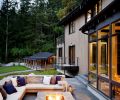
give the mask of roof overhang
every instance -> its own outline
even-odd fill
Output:
[[[77,18],[81,15],[85,13],[86,13],[86,11],[90,9],[90,7],[91,9],[93,5],[94,6],[98,0],[83,0],[79,6],[77,7],[71,12],[61,20],[58,24],[61,25],[65,25],[69,23]]]
[[[89,32],[85,33],[87,31],[91,30],[95,30],[96,26],[108,18],[119,12],[120,12],[120,7],[119,9],[120,5],[120,0],[115,0],[111,3],[104,9],[98,14],[94,17],[88,22],[79,29],[80,30],[84,33],[87,34],[89,34]]]

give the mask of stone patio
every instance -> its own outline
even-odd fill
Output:
[[[75,99],[76,100],[99,100],[99,99],[95,97],[92,93],[88,91],[86,86],[81,82],[79,81],[75,78],[68,78],[66,79],[69,84],[71,84],[74,89],[75,87],[74,93],[73,91],[73,95]]]

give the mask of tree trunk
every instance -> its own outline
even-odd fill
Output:
[[[5,55],[5,62],[8,62],[8,24],[9,26],[8,19],[8,0],[7,1],[7,10],[6,23],[6,42]]]

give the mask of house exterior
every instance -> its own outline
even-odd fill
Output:
[[[56,53],[57,57],[57,64],[62,64],[66,66],[71,66],[69,67],[73,66],[75,68],[77,65],[79,68],[78,70],[77,68],[79,74],[87,74],[88,72],[88,35],[84,34],[83,35],[81,31],[79,31],[79,28],[83,26],[85,23],[85,17],[83,13],[78,14],[81,15],[79,16],[78,17],[77,13],[73,14],[75,13],[73,12],[79,12],[79,7],[76,8],[76,9],[67,16],[61,20],[59,24],[62,25],[64,25],[64,36],[63,34],[62,38],[64,38],[63,42],[57,42],[57,49]],[[58,37],[57,40],[58,41],[62,40],[61,39],[61,37]]]
[[[74,46],[75,44],[75,57],[79,57],[78,63],[80,70],[79,68],[79,73],[87,73],[87,70],[88,72],[88,86],[93,89],[99,93],[104,97],[108,99],[115,100],[120,100],[120,0],[83,0],[80,6],[78,7],[68,15],[60,21],[60,25],[64,25],[65,29],[64,40],[64,48],[65,48],[63,57],[69,57],[69,46]],[[68,33],[72,30],[69,30],[70,25],[74,22],[76,23],[72,25],[75,27],[75,31],[72,35]],[[88,66],[88,70],[85,67]]]
[[[82,4],[83,7],[83,10],[86,14],[86,22],[81,28],[80,26],[80,31],[81,31],[85,34],[87,34],[89,39],[88,38],[89,47],[88,52],[89,50],[88,69],[88,73],[89,86],[100,92],[103,96],[107,97],[107,99],[116,100],[120,100],[120,0],[84,0]],[[85,7],[87,8],[84,9],[84,6]]]

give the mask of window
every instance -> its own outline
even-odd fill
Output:
[[[89,76],[89,82],[93,87],[97,88],[97,76],[94,74],[90,73]]]
[[[87,11],[86,18],[85,22],[86,22],[90,21],[92,17],[97,15],[102,9],[102,0],[99,0],[97,4],[95,4],[95,6],[91,9]]]
[[[69,46],[69,63],[70,65],[74,65],[75,63],[75,46]]]
[[[75,33],[75,22],[71,22],[69,25],[69,34]]]
[[[109,56],[110,50],[110,42],[109,33],[110,35],[109,29],[110,31],[109,26],[108,26],[106,27],[105,27],[98,31],[98,39],[101,39],[99,40],[98,41],[98,71],[100,76],[107,78],[109,78],[109,60],[110,54]]]
[[[93,16],[97,15],[102,9],[102,0],[99,0],[97,4],[94,6],[93,11]]]
[[[120,86],[114,85],[112,85],[112,99],[115,100],[119,100],[120,98]]]
[[[59,52],[58,50],[59,53],[59,57],[62,57],[62,48],[59,48]]]
[[[116,22],[112,25],[112,34],[115,36],[112,36],[112,79],[115,81],[120,83],[120,21]]]
[[[109,78],[109,39],[107,38],[103,39],[98,41],[98,69],[99,75],[100,75],[106,78]]]
[[[90,41],[94,41],[97,40],[97,33],[94,33],[90,35]]]
[[[100,79],[99,78],[99,82],[98,86],[99,90],[108,96],[109,96],[109,90],[110,92],[109,83],[104,80]]]
[[[87,12],[87,16],[86,20],[87,22],[91,20],[92,16],[92,11],[90,10]]]
[[[98,14],[102,9],[102,0],[99,0],[98,5]]]
[[[98,31],[98,39],[105,38],[107,38],[109,36],[110,32],[110,26],[106,26],[108,27],[105,27]]]

